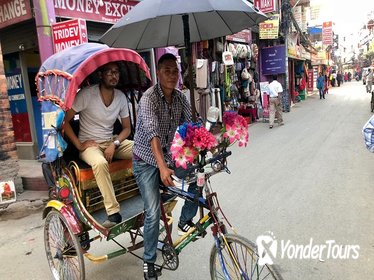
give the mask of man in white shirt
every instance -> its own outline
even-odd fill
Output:
[[[269,128],[272,129],[274,124],[275,115],[277,115],[278,125],[283,125],[282,113],[281,98],[281,93],[283,92],[283,88],[281,84],[277,81],[277,75],[273,75],[273,81],[268,85],[269,99],[270,109]]]
[[[109,171],[109,164],[114,158],[125,159],[131,159],[133,142],[125,139],[129,136],[131,130],[127,100],[124,94],[119,90],[115,88],[119,82],[120,72],[117,63],[112,62],[101,66],[98,72],[100,79],[100,84],[91,86],[83,89],[77,94],[71,109],[67,111],[65,118],[65,133],[79,151],[79,157],[91,166],[98,186],[102,194],[105,208],[109,219],[102,224],[106,227],[111,227],[121,222],[122,218],[119,212],[120,206],[116,199]],[[72,129],[70,122],[74,115],[79,112],[79,123],[80,128],[78,138]],[[113,136],[113,130],[114,124],[117,118],[121,118],[122,130],[117,136]]]

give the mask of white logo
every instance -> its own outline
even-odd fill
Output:
[[[272,232],[268,232],[264,235],[261,235],[257,237],[256,241],[258,249],[259,259],[259,265],[263,265],[267,264],[271,265],[274,263],[273,260],[276,257],[278,244]]]
[[[317,259],[321,261],[324,261],[328,259],[358,259],[360,247],[359,245],[343,245],[339,244],[334,240],[327,240],[321,244],[315,244],[313,238],[310,238],[308,244],[296,244],[291,242],[291,240],[279,240],[279,258],[282,259],[286,258],[291,259]],[[272,265],[277,257],[278,246],[278,242],[272,232],[268,231],[263,235],[257,236],[256,242],[258,249],[259,260],[258,265]]]

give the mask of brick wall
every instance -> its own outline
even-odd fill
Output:
[[[0,137],[0,181],[10,180],[14,180],[16,187],[17,191],[19,192],[23,191],[22,182],[21,178],[18,175],[19,167],[17,153],[14,136],[13,126],[11,117],[10,106],[8,98],[6,81],[1,45],[0,46]]]

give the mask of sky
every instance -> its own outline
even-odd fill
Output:
[[[367,19],[367,15],[370,10],[374,13],[374,0],[311,0],[311,3],[321,4],[322,8],[320,14],[321,18],[325,21],[333,21],[335,24],[333,30],[340,34],[348,34],[357,33],[363,25]]]

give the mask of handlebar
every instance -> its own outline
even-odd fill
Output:
[[[184,169],[180,167],[175,169],[175,174],[178,178],[183,179],[185,178],[192,173],[197,169],[200,169],[207,165],[218,161],[222,159],[224,159],[231,155],[233,153],[230,151],[224,151],[222,152],[221,152],[217,155],[207,160],[208,161],[203,160],[203,161],[193,165],[187,167],[187,169]]]

